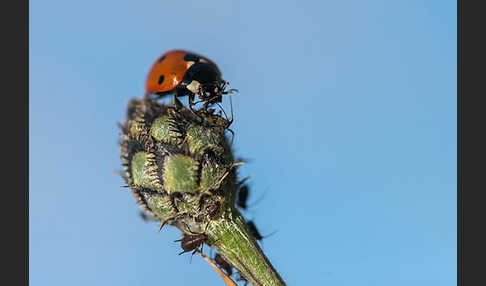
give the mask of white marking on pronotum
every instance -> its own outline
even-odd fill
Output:
[[[195,62],[193,61],[187,61],[186,64],[186,69],[189,69],[191,66],[195,64]]]
[[[190,84],[186,86],[187,89],[194,93],[198,93],[197,92],[199,89],[201,85],[198,81],[194,80],[190,83]]]

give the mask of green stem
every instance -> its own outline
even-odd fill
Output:
[[[227,262],[231,264],[235,268],[254,286],[281,286],[286,284],[263,253],[257,242],[250,233],[241,214],[233,207],[221,219],[211,225],[206,233],[208,236],[208,244],[219,252]]]

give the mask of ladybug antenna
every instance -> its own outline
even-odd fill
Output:
[[[221,88],[222,92],[222,94],[226,95],[227,94],[232,94],[236,92],[240,92],[239,91],[238,89],[231,89],[227,91],[225,91],[226,88],[229,84],[229,82],[224,82]]]

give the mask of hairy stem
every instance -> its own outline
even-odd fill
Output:
[[[248,282],[255,286],[279,286],[286,285],[285,283],[264,254],[256,241],[249,231],[241,214],[233,207],[226,213],[223,218],[212,224],[209,228],[207,233],[210,246],[218,251],[222,255],[224,259],[240,272]]]

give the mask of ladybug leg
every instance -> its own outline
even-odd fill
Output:
[[[189,98],[188,101],[190,110],[201,119],[202,119],[201,116],[200,117],[198,113],[194,108],[194,107],[197,103],[193,100],[195,100],[194,94],[191,94],[187,97]]]
[[[194,110],[193,107],[195,104],[194,100],[195,100],[194,94],[191,94],[187,97],[189,97],[189,108],[190,106],[191,110]]]
[[[202,109],[207,110],[209,106],[209,101],[205,101],[203,105]]]
[[[201,122],[205,120],[204,119],[199,113],[201,113],[193,108],[196,104],[194,101],[195,99],[194,94],[190,94],[189,97],[189,108],[194,115],[198,117],[201,121]]]
[[[229,86],[229,82],[224,82],[221,87],[221,90],[223,95],[236,93],[240,91],[237,89],[232,89],[225,91],[225,89]]]
[[[175,106],[176,110],[179,110],[183,108],[183,104],[182,103],[178,98],[177,96],[174,96],[173,101],[173,105]]]

